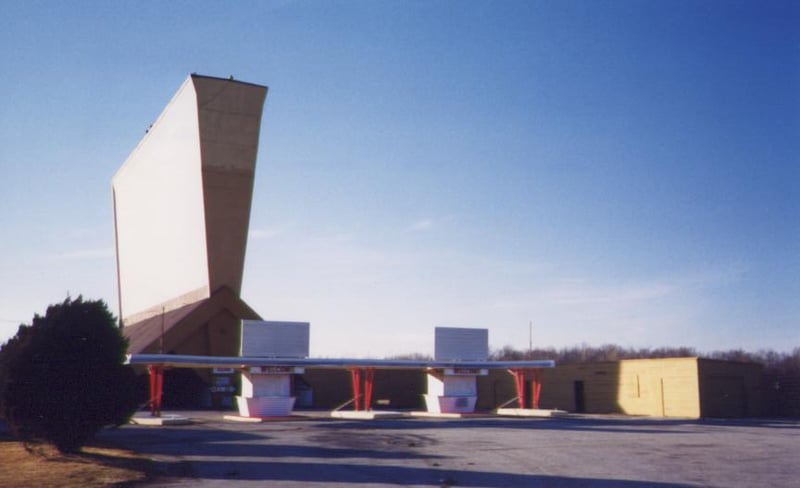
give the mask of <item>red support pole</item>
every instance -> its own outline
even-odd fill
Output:
[[[532,370],[533,375],[532,382],[532,409],[539,409],[539,403],[542,385],[539,376],[539,371],[536,369]]]
[[[367,368],[365,371],[364,399],[364,410],[369,411],[371,407],[371,399],[373,387],[374,373],[374,368]]]
[[[525,378],[524,370],[520,369],[512,369],[510,370],[514,377],[515,385],[516,389],[519,408],[525,408],[525,392],[524,388]]]
[[[155,366],[149,364],[148,368],[149,382],[149,401],[151,416],[155,416],[155,392],[156,388],[155,377]]]
[[[158,416],[161,417],[161,408],[163,396],[163,389],[164,367],[159,365],[157,375],[157,408]]]
[[[361,370],[357,368],[350,368],[351,375],[351,379],[353,392],[354,410],[356,411],[360,411],[360,392],[361,374]]]
[[[150,402],[151,416],[156,417],[161,417],[161,403],[163,388],[163,366],[159,365],[149,365],[148,369],[150,384]]]

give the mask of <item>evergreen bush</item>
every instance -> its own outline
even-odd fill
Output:
[[[102,427],[125,423],[135,410],[138,403],[133,369],[123,364],[128,342],[122,335],[106,305],[102,300],[86,301],[79,297],[74,300],[68,298],[62,303],[49,306],[44,316],[35,315],[31,325],[21,325],[16,335],[0,348],[0,409],[14,435],[25,442],[41,440],[52,443],[62,452],[76,452]]]

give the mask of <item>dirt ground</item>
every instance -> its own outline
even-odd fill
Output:
[[[128,451],[110,447],[94,446],[86,447],[78,454],[63,455],[49,445],[36,445],[26,446],[5,436],[0,437],[0,486],[11,488],[36,487],[42,488],[71,487],[86,487],[90,488],[109,487],[123,487],[148,479],[153,464],[145,458]]]

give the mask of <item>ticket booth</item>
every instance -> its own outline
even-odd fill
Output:
[[[264,358],[263,364],[259,366],[251,366],[242,371],[241,384],[241,395],[236,397],[240,417],[271,417],[291,415],[296,398],[292,392],[293,376],[304,372],[302,367],[280,365],[278,359],[290,359],[307,358],[309,353],[309,324],[304,322],[279,322],[244,320],[242,326],[240,356],[251,358]]]
[[[435,361],[453,362],[456,366],[451,368],[429,368],[427,374],[427,392],[424,396],[427,412],[432,413],[474,413],[477,398],[477,377],[487,375],[489,370],[478,368],[458,368],[457,363],[461,361],[486,361],[488,357],[488,329],[480,329],[445,327],[435,327]]]

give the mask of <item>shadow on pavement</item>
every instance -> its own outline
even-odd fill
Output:
[[[364,436],[338,432],[330,436],[317,437],[317,443],[302,445],[272,444],[262,443],[271,438],[262,431],[258,434],[223,429],[178,427],[144,428],[129,427],[121,430],[109,430],[101,433],[97,439],[118,443],[141,454],[156,456],[201,456],[208,457],[309,458],[332,459],[354,458],[373,459],[438,459],[444,456],[422,454],[413,451],[415,447],[433,442],[422,436],[390,435],[378,435]],[[341,443],[350,445],[336,446]]]
[[[640,488],[648,487],[665,488],[687,487],[692,485],[614,479],[576,478],[557,476],[516,474],[497,472],[437,469],[436,467],[422,468],[395,466],[373,466],[354,464],[340,464],[221,461],[205,461],[192,473],[194,478],[213,480],[227,480],[258,481],[267,483],[287,482],[368,484],[392,484],[446,487],[450,486],[467,487],[516,487],[539,486],[578,487],[607,487]]]
[[[328,422],[322,423],[317,427],[335,429],[339,428],[358,429],[433,429],[466,428],[474,429],[487,428],[499,428],[533,430],[586,431],[621,433],[656,434],[675,433],[693,433],[696,426],[702,425],[702,421],[693,420],[633,419],[605,419],[581,417],[565,418],[532,419],[526,418],[494,418],[438,419],[416,419],[384,420],[377,422]]]

